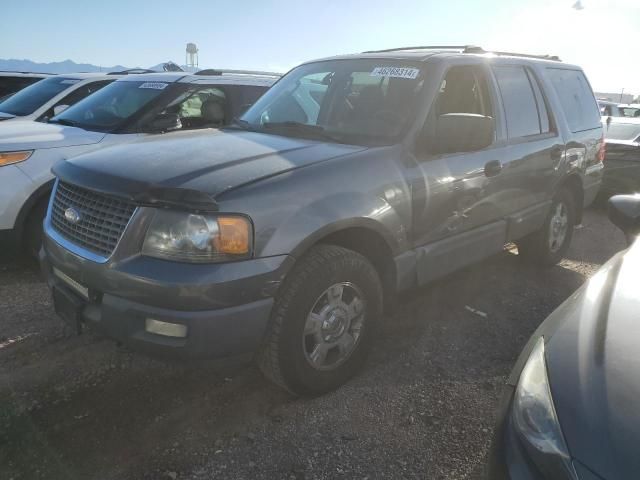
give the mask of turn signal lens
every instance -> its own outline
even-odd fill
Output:
[[[18,163],[26,160],[33,154],[33,150],[29,151],[5,152],[0,152],[0,166],[3,166]]]
[[[240,217],[218,217],[217,220],[219,228],[219,235],[213,239],[214,244],[218,252],[226,254],[240,255],[249,253],[250,247],[250,243],[249,236],[250,226],[247,219]]]

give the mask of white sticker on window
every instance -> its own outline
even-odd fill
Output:
[[[419,74],[419,69],[414,68],[396,67],[375,67],[369,76],[380,77],[405,78],[406,79],[416,79]]]
[[[139,88],[148,89],[156,89],[161,90],[167,87],[168,83],[156,82],[145,82],[139,86]]]
[[[60,81],[60,84],[74,84],[79,82],[81,80],[77,79],[64,79]]]

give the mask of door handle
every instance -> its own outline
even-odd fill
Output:
[[[485,164],[484,169],[485,176],[490,177],[497,175],[501,172],[502,168],[502,165],[500,161],[496,160],[492,161],[490,161]]]

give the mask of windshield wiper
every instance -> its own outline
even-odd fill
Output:
[[[77,122],[65,119],[58,119],[52,118],[46,123],[51,123],[58,124],[66,126],[70,126],[73,127],[77,125]]]
[[[262,125],[265,130],[283,130],[291,133],[303,135],[310,135],[316,138],[324,139],[333,142],[342,143],[337,137],[327,132],[322,126],[318,125],[306,124],[294,121],[286,121],[282,122],[267,122]]]

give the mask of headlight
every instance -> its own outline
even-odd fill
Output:
[[[18,163],[27,160],[33,153],[33,149],[28,151],[3,152],[0,152],[0,167],[3,166]]]
[[[569,453],[556,413],[549,385],[544,352],[544,340],[541,336],[532,351],[521,373],[513,403],[512,415],[514,426],[534,453],[534,459],[540,468],[545,471],[555,471],[559,468],[564,470],[562,478],[575,478],[575,472],[571,463]]]
[[[252,253],[252,243],[253,233],[251,224],[248,218],[238,215],[207,215],[158,209],[148,229],[143,246],[142,253],[149,256],[171,260],[198,263],[220,262],[244,259],[249,258]]]

